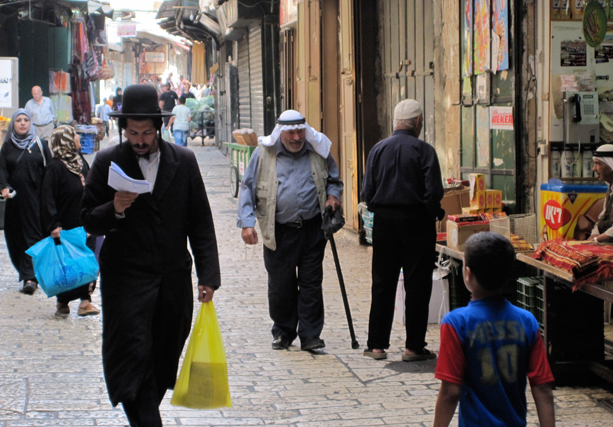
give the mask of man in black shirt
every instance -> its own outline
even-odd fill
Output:
[[[176,92],[172,91],[169,83],[165,83],[163,86],[163,90],[160,95],[159,102],[159,106],[162,111],[171,113],[176,104],[176,100],[178,100],[178,96]],[[165,130],[168,126],[168,123],[170,119],[170,116],[165,116],[163,117],[164,127]]]
[[[442,178],[438,158],[433,147],[418,138],[423,124],[423,113],[420,104],[414,100],[403,100],[394,109],[394,121],[395,129],[392,136],[376,144],[369,153],[363,183],[362,196],[371,211],[375,212],[373,225],[372,296],[367,347],[364,354],[375,359],[386,359],[390,342],[396,291],[401,267],[404,273],[406,334],[406,347],[401,360],[410,361],[429,359],[437,356],[425,348],[425,342],[434,263],[436,236],[435,221],[445,216],[440,204],[443,194]]]

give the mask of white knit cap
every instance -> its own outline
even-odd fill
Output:
[[[422,115],[423,111],[420,104],[416,100],[412,99],[407,99],[402,101],[397,104],[394,110],[394,120],[405,120],[414,118]]]
[[[279,116],[277,124],[270,136],[263,136],[258,138],[258,142],[265,147],[270,147],[276,144],[279,139],[281,132],[290,130],[301,129],[306,129],[306,139],[311,145],[315,152],[324,158],[327,158],[330,152],[331,142],[327,136],[322,133],[317,131],[308,125],[304,117],[300,112],[293,110],[287,110]]]
[[[597,148],[597,149],[594,153],[593,158],[601,161],[606,164],[613,170],[613,144],[604,144]]]

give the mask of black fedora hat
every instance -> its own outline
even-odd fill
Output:
[[[152,118],[163,117],[169,117],[174,115],[173,113],[161,111],[159,104],[158,95],[156,90],[153,86],[146,84],[135,84],[127,87],[123,93],[123,97],[121,111],[115,111],[108,114],[111,117],[121,118],[140,117],[148,117]]]

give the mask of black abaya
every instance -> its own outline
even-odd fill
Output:
[[[5,142],[0,150],[0,189],[11,188],[16,191],[16,197],[6,200],[5,221],[5,237],[11,261],[18,272],[20,281],[35,280],[34,272],[31,257],[24,252],[43,238],[40,211],[40,192],[44,170],[43,155],[40,151],[38,144],[34,143],[29,149],[24,151],[11,142]],[[45,140],[41,142],[47,163],[51,160],[51,154]]]

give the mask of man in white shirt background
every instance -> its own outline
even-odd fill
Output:
[[[42,140],[49,140],[54,128],[55,113],[53,104],[50,98],[43,96],[42,89],[38,86],[34,86],[32,89],[32,94],[33,98],[26,103],[25,108],[30,114],[32,118],[32,123],[36,130],[36,135]]]

